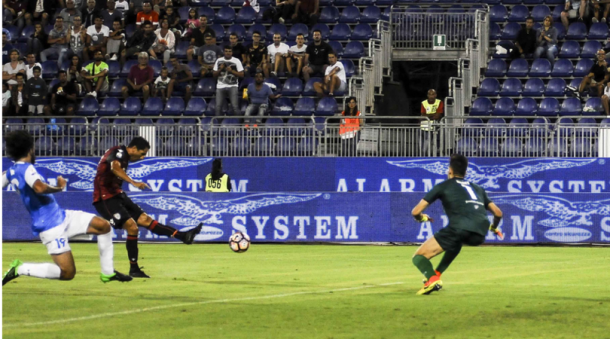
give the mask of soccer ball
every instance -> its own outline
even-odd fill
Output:
[[[230,237],[229,242],[230,247],[234,252],[239,253],[245,252],[249,249],[250,245],[250,238],[248,235],[241,232],[236,232]]]

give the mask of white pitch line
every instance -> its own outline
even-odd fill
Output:
[[[404,284],[404,282],[396,282],[373,285],[367,285],[355,287],[319,291],[308,291],[269,295],[249,297],[230,299],[220,299],[196,302],[192,302],[157,306],[123,311],[110,313],[105,313],[87,316],[72,318],[49,321],[28,323],[22,323],[4,324],[3,328],[16,327],[22,327],[59,324],[96,319],[145,312],[180,307],[218,303],[226,303],[230,302],[269,299],[288,297],[292,296],[310,294],[320,294],[334,292],[338,292],[358,290],[370,288],[381,287]]]

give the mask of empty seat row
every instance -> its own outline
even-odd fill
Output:
[[[501,145],[496,138],[483,138],[478,142],[473,138],[465,137],[460,139],[456,143],[456,152],[469,156],[514,156],[518,155],[535,156],[541,156],[547,152],[554,156],[575,156],[580,157],[597,156],[598,152],[598,144],[593,142],[588,138],[575,138],[568,143],[566,140],[559,140],[554,138],[547,142],[544,138],[530,138],[525,140],[525,143],[518,138],[507,138]]]
[[[491,22],[503,22],[507,21],[512,22],[524,22],[526,18],[531,16],[536,22],[542,22],[546,16],[551,15],[551,11],[549,7],[541,4],[534,7],[530,13],[529,9],[524,5],[517,5],[512,7],[510,11],[503,5],[495,5],[490,8],[489,17]]]
[[[580,118],[576,123],[570,118],[561,118],[557,124],[550,124],[543,118],[536,118],[532,122],[528,122],[526,118],[512,118],[508,124],[504,118],[492,118],[485,121],[479,118],[470,118],[465,121],[461,134],[463,136],[477,137],[482,136],[493,136],[497,137],[508,136],[541,136],[550,135],[554,131],[563,136],[570,136],[574,135],[581,136],[596,136],[598,132],[599,127],[610,127],[610,118],[603,119],[599,125],[594,118]]]
[[[540,116],[577,115],[600,116],[604,110],[600,98],[595,97],[587,99],[584,108],[579,98],[566,98],[561,104],[557,98],[545,98],[540,101],[540,105],[534,98],[524,98],[518,101],[517,106],[513,99],[504,97],[496,101],[495,106],[489,98],[479,97],[473,103],[470,109],[470,116],[486,116],[490,115],[497,116]]]
[[[552,67],[549,60],[540,58],[534,60],[530,66],[527,60],[522,58],[518,58],[513,60],[508,68],[505,61],[501,59],[492,59],[488,65],[485,76],[490,77],[502,77],[506,76],[513,77],[573,77],[583,77],[588,75],[595,62],[591,59],[581,59],[576,63],[576,67],[569,59],[558,59]]]
[[[483,81],[477,93],[480,96],[519,96],[530,97],[551,96],[558,96],[562,97],[568,93],[566,90],[567,86],[566,81],[561,78],[553,78],[545,85],[542,79],[538,78],[532,78],[527,80],[524,85],[520,79],[510,78],[503,81],[502,86],[495,78],[488,78]],[[569,86],[576,88],[579,88],[582,78],[575,78],[570,82]]]

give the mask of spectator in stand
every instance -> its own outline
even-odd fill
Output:
[[[113,0],[108,0],[107,5],[107,9],[103,9],[101,12],[101,15],[103,19],[103,25],[107,27],[113,27],[113,24],[115,20],[119,20],[121,22],[121,26],[123,26],[123,16],[122,12],[116,9],[116,2]]]
[[[103,54],[101,50],[97,50],[94,54],[94,59],[95,61],[91,63],[84,67],[81,73],[87,91],[87,95],[97,98],[97,92],[104,92],[108,91],[109,87],[109,83],[107,75],[109,71],[108,65],[104,62],[104,58]]]
[[[594,89],[598,90],[592,94],[596,96],[601,97],[603,93],[605,85],[610,80],[610,75],[608,72],[608,65],[605,59],[606,55],[605,51],[602,49],[597,52],[595,63],[591,69],[588,75],[583,78],[577,92],[574,93],[579,97],[588,87],[592,93]],[[568,89],[574,90],[573,86]]]
[[[162,67],[160,75],[157,78],[154,83],[152,96],[156,98],[159,93],[164,103],[168,97],[167,94],[167,89],[169,84],[171,80],[167,67]]]
[[[564,11],[561,12],[561,20],[563,24],[567,31],[569,27],[570,20],[573,20],[577,18],[580,22],[584,21],[586,10],[587,4],[587,0],[565,0],[565,4]]]
[[[271,74],[276,77],[278,72],[284,72],[287,56],[288,58],[289,46],[286,44],[281,42],[281,35],[276,32],[273,36],[273,43],[267,47],[268,55],[271,66],[270,66],[273,70]]]
[[[2,116],[4,117],[11,116],[13,115],[12,108],[11,92],[7,83],[3,81],[2,84]]]
[[[602,99],[602,105],[604,109],[605,113],[609,118],[610,116],[610,83],[609,81],[604,89],[604,94],[601,99]]]
[[[103,25],[103,20],[100,15],[94,19],[94,25],[87,28],[87,34],[86,49],[84,54],[86,54],[85,59],[88,59],[89,53],[93,54],[97,51],[101,51],[103,56],[107,55],[106,54],[106,48],[109,35],[109,28]]]
[[[174,7],[167,7],[164,14],[162,15],[160,20],[167,19],[169,24],[169,29],[173,32],[176,39],[177,40],[179,40],[182,35],[182,31],[184,30],[183,26],[180,23],[180,18],[176,11],[175,13]]]
[[[143,96],[143,101],[146,102],[151,92],[150,87],[151,89],[154,79],[154,71],[152,67],[148,65],[149,57],[146,52],[141,52],[138,56],[138,64],[131,67],[127,80],[127,86],[122,87],[123,98],[126,99],[137,92],[142,92]]]
[[[101,17],[101,11],[97,9],[96,8],[96,0],[88,0],[87,2],[87,6],[82,13],[83,26],[88,29],[89,27],[94,25],[95,23],[95,18],[97,17]]]
[[[219,80],[217,80],[216,101],[215,112],[216,116],[220,116],[225,101],[227,97],[229,98],[234,112],[240,112],[238,89],[238,79],[244,77],[244,69],[242,63],[236,58],[232,57],[232,48],[229,46],[224,46],[224,57],[218,59],[215,64],[213,70],[214,71],[213,76]]]
[[[106,47],[106,53],[107,51],[106,59],[112,61],[116,61],[122,49],[125,47],[126,39],[125,40],[126,35],[125,31],[122,27],[122,22],[119,20],[115,20],[112,26],[112,30],[110,31]]]
[[[286,20],[297,19],[297,13],[296,8],[297,0],[276,0],[276,8],[271,7],[267,9],[264,13],[264,19],[266,20],[271,19],[273,23],[279,23],[284,24]]]
[[[198,29],[193,29],[192,33],[190,36],[190,45],[187,51],[187,60],[191,61],[194,55],[199,55],[198,50],[201,47],[206,43],[205,40],[206,35],[212,35],[215,39],[216,35],[214,30],[207,26],[207,17],[203,14],[199,19],[199,25]]]
[[[443,101],[437,98],[437,92],[433,89],[429,89],[427,93],[427,100],[422,101],[421,106],[420,112],[421,116],[426,116],[430,120],[435,121],[439,121],[443,117],[444,111]]]
[[[58,75],[59,83],[54,85],[50,91],[51,95],[50,105],[48,107],[48,111],[47,115],[72,116],[75,110],[77,95],[77,89],[73,82],[68,81],[67,74],[65,70],[59,70]]]
[[[71,62],[68,68],[67,73],[67,81],[73,84],[77,91],[77,93],[82,93],[84,86],[84,79],[82,75],[82,67],[81,60],[78,55],[73,55],[71,58]]]
[[[87,39],[87,35],[86,30],[81,24],[82,20],[80,16],[75,16],[73,19],[73,25],[68,31],[67,40],[68,38],[70,48],[69,52],[70,56],[76,55],[83,58],[89,59],[87,53],[83,53]]]
[[[337,60],[335,52],[331,51],[328,55],[329,66],[326,68],[325,73],[324,82],[322,83],[318,82],[314,83],[314,89],[319,97],[322,97],[327,91],[330,96],[334,96],[335,91],[345,92],[347,88],[346,75],[345,69],[343,63]]]
[[[127,44],[127,48],[121,52],[121,64],[124,64],[126,57],[130,57],[135,55],[139,55],[143,51],[148,51],[152,46],[156,40],[156,36],[153,31],[153,27],[151,21],[145,21],[142,25],[144,29],[142,30],[137,30],[128,40]]]
[[[252,7],[255,11],[257,13],[261,12],[260,11],[260,6],[258,2],[258,0],[245,0],[243,4],[243,7]]]
[[[59,15],[63,18],[64,24],[69,30],[72,26],[74,21],[75,16],[81,17],[82,15],[80,11],[75,7],[75,3],[74,0],[67,0],[66,4],[66,8],[62,9],[62,10]]]
[[[15,49],[13,45],[9,41],[7,33],[3,32],[2,35],[2,63],[5,64],[9,62],[10,60],[10,52],[14,49]]]
[[[216,62],[223,54],[223,49],[216,45],[216,39],[210,34],[205,35],[205,45],[198,49],[198,61],[201,66],[201,77],[212,76],[212,70]]]
[[[236,33],[231,33],[229,39],[229,45],[232,49],[233,53],[233,57],[237,58],[238,59],[242,62],[242,65],[246,63],[244,59],[246,54],[246,49],[242,44],[238,42],[238,37]]]
[[[24,62],[20,59],[20,55],[18,50],[14,49],[10,51],[10,62],[6,63],[3,67],[3,71],[2,80],[4,81],[8,81],[9,86],[14,87],[17,83],[17,74],[21,74],[26,75],[26,70]]]
[[[18,73],[16,76],[16,85],[12,86],[12,90],[11,97],[13,101],[12,107],[14,108],[14,116],[26,116],[28,112],[28,106],[25,104],[26,102],[24,93],[25,89],[25,75],[22,73]]]
[[[552,25],[552,18],[550,15],[545,17],[543,27],[540,28],[537,34],[537,47],[534,53],[534,59],[541,57],[541,55],[546,54],[546,58],[550,61],[552,67],[555,61],[555,58],[558,52],[557,45],[557,37],[558,33],[556,28]]]
[[[246,109],[245,115],[248,116],[258,115],[259,119],[255,119],[253,127],[257,128],[261,121],[260,117],[265,115],[269,106],[269,99],[276,99],[282,96],[280,94],[274,95],[270,87],[264,83],[263,73],[260,70],[256,72],[254,79],[254,83],[250,83],[247,88],[247,96],[250,102]],[[249,129],[249,124],[252,124],[252,119],[244,118],[245,127]]]
[[[304,57],[306,53],[307,45],[304,44],[304,34],[298,34],[296,38],[296,45],[291,46],[289,50],[289,56],[286,60],[287,65],[287,69],[289,73],[289,76],[300,77],[303,67]],[[293,63],[296,63],[296,73],[293,73]]]
[[[329,54],[332,50],[332,47],[321,39],[321,30],[314,30],[313,35],[313,43],[308,44],[306,51],[303,64],[305,65],[303,72],[304,80],[308,81],[311,76],[320,76],[324,74],[326,69],[328,66],[328,58]]]
[[[261,38],[260,32],[254,30],[252,37],[253,41],[251,45],[246,48],[247,54],[245,70],[245,73],[249,75],[253,75],[256,73],[257,69],[261,69],[265,75],[265,77],[269,77],[269,70],[267,60],[267,49],[265,45],[260,42]]]
[[[125,20],[130,8],[129,5],[128,1],[124,0],[117,0],[115,4],[115,9],[119,11],[123,16],[123,20]]]
[[[7,6],[4,7],[5,11],[4,10],[5,20],[10,21],[11,24],[17,26],[20,30],[24,27],[25,23],[25,15],[28,1],[24,0],[7,0]],[[9,14],[9,16],[6,15]]]
[[[169,60],[171,54],[175,52],[175,45],[176,39],[173,32],[170,30],[168,18],[164,18],[161,22],[161,27],[155,31],[156,39],[149,51],[150,56],[155,59],[159,59],[158,54],[163,56],[163,64],[166,64]]]
[[[303,23],[311,27],[317,23],[319,18],[319,0],[299,0],[296,5],[296,11],[297,13],[296,18],[293,14],[293,22],[298,23]]]
[[[28,104],[28,115],[41,115],[45,113],[44,107],[46,102],[46,98],[48,94],[48,89],[45,81],[41,77],[42,69],[36,65],[33,70],[34,75],[32,79],[28,79],[24,90],[25,98]]]
[[[343,156],[356,156],[357,146],[359,139],[359,131],[363,120],[358,118],[361,114],[358,109],[356,97],[351,97],[347,99],[344,110],[341,114],[344,118],[341,119],[339,134],[340,133]]]
[[[594,13],[592,19],[591,18],[592,23],[602,22],[603,23],[607,23],[607,19],[610,12],[610,3],[607,3],[601,0],[591,0],[591,4],[593,7],[593,11]],[[603,4],[603,13],[600,19],[600,16],[602,4]]]
[[[34,27],[35,27],[35,31],[27,40],[27,53],[34,53],[38,55],[45,49],[47,48],[48,35],[44,31],[41,23],[36,23]]]
[[[25,66],[26,72],[26,81],[34,77],[34,73],[33,71],[35,67],[40,67],[40,68],[42,72],[42,68],[41,64],[36,62],[36,58],[35,54],[31,53],[30,53],[26,55],[26,60],[27,62]]]
[[[186,24],[186,33],[183,37],[191,38],[193,31],[199,28],[200,26],[200,20],[197,16],[198,14],[196,9],[195,8],[191,8],[188,14],[188,18]],[[206,17],[206,21],[207,23],[207,19]]]
[[[185,93],[185,102],[188,102],[190,100],[192,91],[192,83],[193,77],[192,73],[187,65],[181,64],[179,60],[173,53],[170,58],[173,68],[170,77],[171,79],[168,86],[167,95],[167,99],[169,99],[173,93],[174,89]]]
[[[57,17],[53,30],[49,33],[47,42],[51,47],[46,49],[40,54],[40,58],[42,62],[47,61],[47,58],[51,55],[58,55],[58,66],[61,67],[65,58],[67,57],[69,45],[69,42],[67,38],[68,33],[68,29],[64,26],[62,17]]]
[[[148,21],[152,23],[154,29],[157,29],[159,25],[159,14],[156,12],[152,10],[152,6],[150,2],[144,2],[143,5],[143,10],[137,14],[136,23],[137,25],[141,27],[144,22]]]
[[[33,19],[37,20],[41,20],[42,27],[45,27],[48,23],[50,19],[50,15],[56,13],[57,4],[57,0],[32,0],[27,2],[27,9],[25,15],[26,26],[31,26],[33,23]]]
[[[536,48],[537,39],[537,32],[533,29],[534,21],[532,17],[527,17],[525,28],[521,29],[518,34],[515,43],[514,42],[515,47],[510,54],[509,59],[524,58],[528,54],[533,54]]]

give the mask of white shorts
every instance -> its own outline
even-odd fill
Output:
[[[579,10],[573,9],[571,9],[567,11],[569,20],[570,19],[574,19],[577,18],[579,14]]]
[[[342,81],[340,87],[339,85],[338,91],[345,92],[347,89],[347,83]]]
[[[42,242],[47,248],[48,254],[53,255],[59,254],[71,251],[69,244],[68,239],[78,235],[86,234],[89,224],[96,215],[87,212],[71,210],[65,210],[66,215],[63,223],[51,229],[40,233],[39,236]]]

